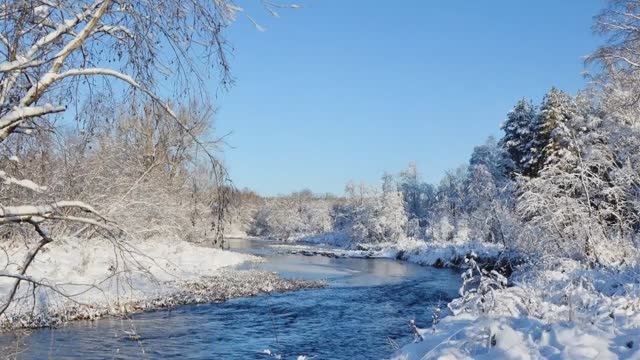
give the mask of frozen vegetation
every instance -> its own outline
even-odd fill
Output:
[[[494,274],[474,275],[477,286],[471,291],[461,290],[461,297],[449,304],[449,311],[453,314],[441,319],[435,319],[430,326],[418,330],[421,336],[415,342],[404,347],[394,355],[395,359],[469,358],[480,359],[497,358],[520,359],[600,359],[637,358],[640,354],[637,341],[640,330],[638,287],[638,268],[632,267],[622,269],[592,269],[572,260],[557,260],[542,269],[529,265],[514,272],[509,280]]]

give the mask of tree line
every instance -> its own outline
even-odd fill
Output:
[[[547,256],[572,258],[594,265],[621,265],[637,256],[640,225],[640,121],[640,51],[640,2],[631,0],[615,0],[595,18],[594,31],[607,37],[607,41],[586,59],[592,70],[588,86],[573,96],[553,86],[545,95],[540,105],[524,98],[518,101],[507,115],[502,127],[503,134],[500,139],[491,138],[474,149],[467,164],[447,173],[437,186],[422,181],[414,164],[398,175],[384,175],[381,187],[348,184],[344,197],[329,199],[308,197],[302,206],[289,206],[287,202],[295,200],[295,196],[267,199],[257,206],[254,202],[252,216],[245,217],[248,233],[285,239],[298,239],[326,233],[340,233],[350,243],[395,242],[407,237],[428,241],[497,243],[524,256],[538,258]]]

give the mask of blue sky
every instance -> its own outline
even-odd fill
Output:
[[[226,139],[231,146],[224,151],[224,157],[237,188],[248,187],[263,194],[274,195],[307,188],[315,192],[343,193],[345,182],[352,180],[377,184],[384,171],[397,173],[414,160],[425,180],[436,183],[446,171],[466,162],[474,146],[481,143],[490,135],[500,136],[499,126],[516,100],[524,96],[538,101],[552,85],[573,93],[585,85],[583,58],[603,41],[591,32],[592,17],[606,4],[602,0],[470,1],[429,1],[301,0],[302,9],[280,11],[280,18],[271,18],[256,4],[244,9],[267,31],[259,31],[242,15],[226,35],[235,49],[231,62],[236,84],[227,92],[218,92],[214,102],[217,107],[216,130],[218,134],[234,132]]]

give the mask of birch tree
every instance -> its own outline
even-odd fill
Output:
[[[159,91],[163,82],[173,84],[174,94],[188,95],[203,88],[208,80],[206,73],[217,70],[216,79],[224,88],[231,83],[227,58],[227,46],[223,37],[224,30],[234,19],[240,8],[225,0],[11,0],[0,3],[0,156],[0,227],[29,225],[40,239],[19,266],[19,273],[0,273],[15,280],[11,293],[0,311],[1,315],[13,299],[21,281],[31,282],[25,274],[40,250],[53,239],[46,227],[59,222],[71,222],[101,229],[104,235],[116,237],[120,228],[104,214],[100,214],[92,205],[73,199],[60,199],[32,178],[20,178],[22,163],[18,156],[18,144],[40,132],[54,130],[56,121],[67,121],[91,108],[91,103],[97,100],[121,95],[133,102],[151,102],[153,110],[178,127],[195,142],[211,164],[213,175],[219,184],[226,181],[226,173],[207,144],[202,142],[162,97]],[[218,197],[213,203],[220,207],[224,206],[224,198]],[[89,107],[78,107],[84,101]]]

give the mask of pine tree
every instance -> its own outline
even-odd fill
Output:
[[[502,128],[505,133],[500,142],[500,146],[507,152],[513,163],[513,172],[531,176],[535,173],[534,169],[539,157],[539,147],[536,141],[537,119],[536,110],[531,101],[523,98],[516,105],[508,114]]]
[[[551,162],[557,162],[558,160],[568,148],[572,140],[570,137],[573,132],[571,128],[574,125],[572,120],[578,116],[578,112],[576,104],[573,98],[564,92],[554,87],[545,95],[538,116],[536,134],[537,138],[536,142],[541,150],[542,150],[533,168],[535,173],[539,172],[545,165]]]

